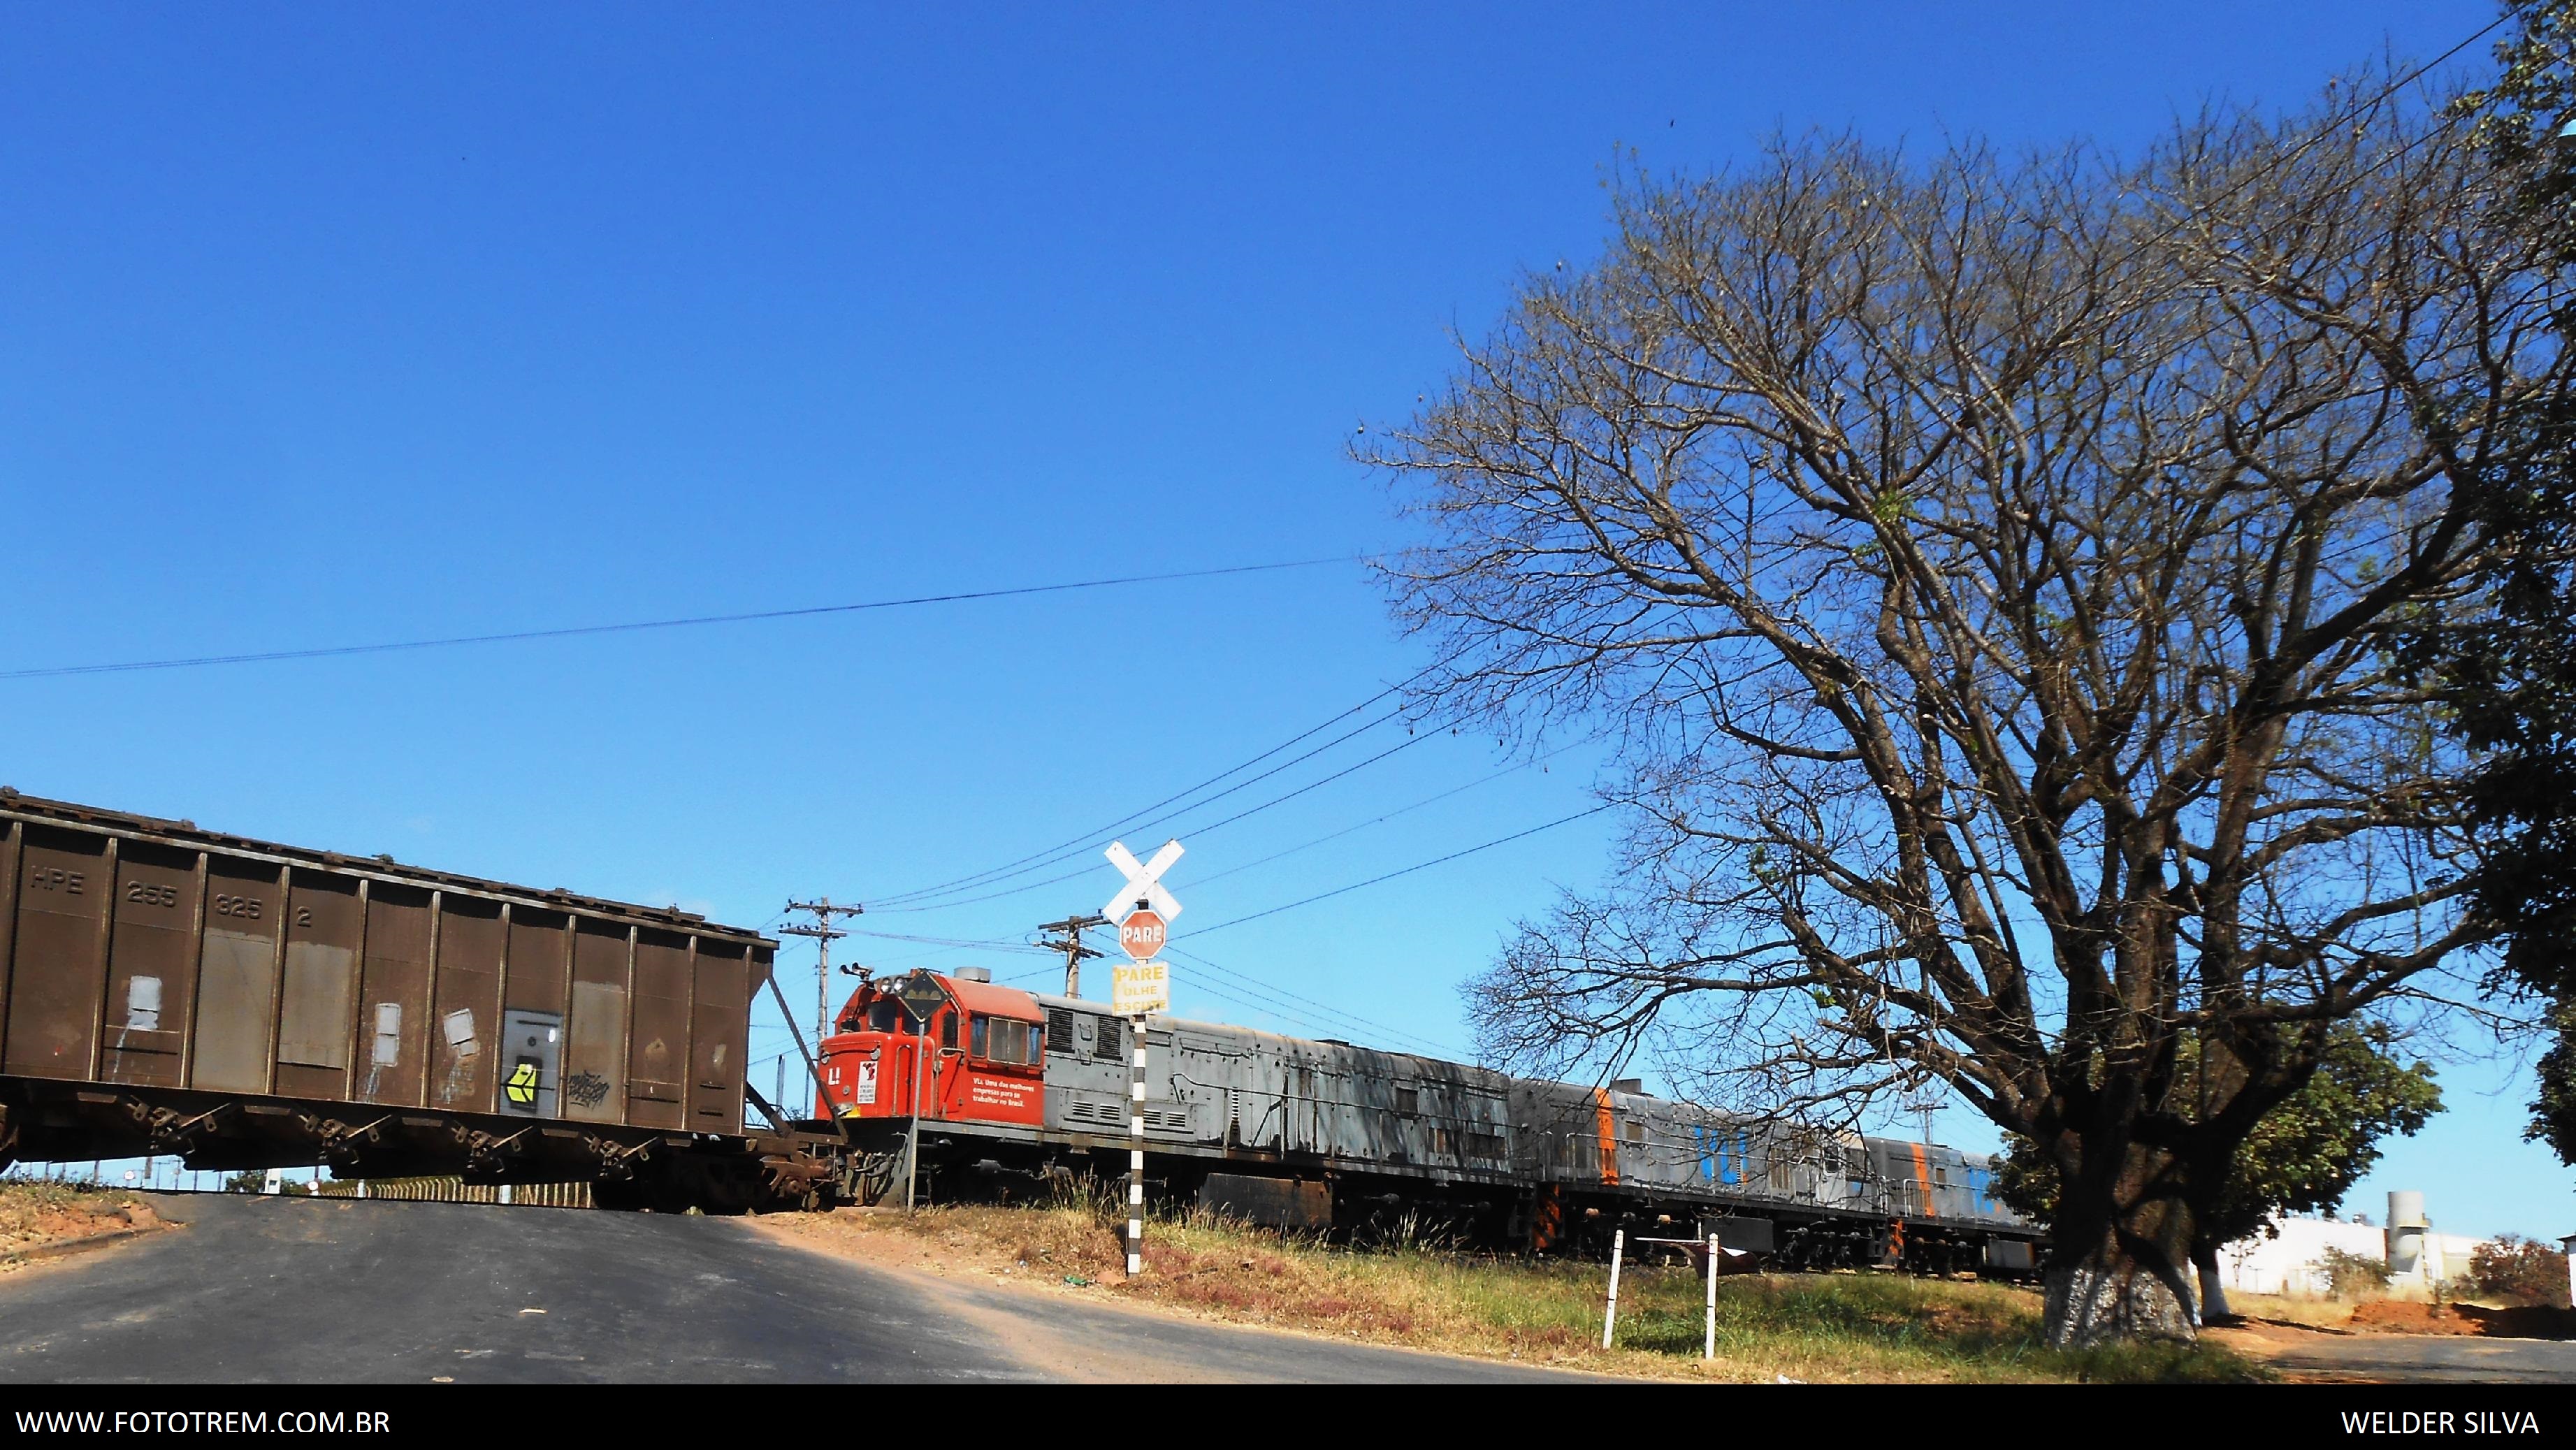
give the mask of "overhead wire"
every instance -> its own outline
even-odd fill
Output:
[[[880,899],[880,910],[924,909],[918,904],[929,899],[990,886],[1085,855],[1105,835],[1163,823],[1282,772],[1400,717],[1401,711],[1390,711],[1270,769],[1157,818],[1152,813],[1276,753],[1277,747],[1256,759],[1179,794],[1032,857],[985,871],[947,887],[922,888]],[[1310,730],[1298,739],[1302,740],[1317,732]]]
[[[1599,814],[1613,808],[1606,802],[1581,811],[1419,863],[1287,903],[1198,929],[1197,936],[1201,937],[1362,889],[1469,856]]]
[[[342,657],[475,645],[595,636],[725,624],[814,617],[889,609],[1028,596],[1302,568],[1349,562],[1349,555],[1335,557],[1108,578],[784,609],[313,648],[0,670],[0,681]]]
[[[1169,954],[1194,962],[1240,989],[1273,999],[1282,1014],[1304,1011],[1319,1013],[1349,1025],[1336,1030],[1375,1033],[1389,1039],[1406,1042],[1444,1054],[1455,1050],[1436,1040],[1359,1015],[1355,1012],[1282,988],[1248,972],[1222,964],[1186,948],[1167,947]],[[1206,977],[1191,973],[1195,986],[1211,986]]]
[[[1478,787],[1542,764],[1575,747],[1570,743],[1544,755],[1518,762],[1492,773],[1341,829],[1257,859],[1204,876],[1193,876],[1193,884],[1200,886],[1241,873],[1347,836]]]
[[[1201,836],[1269,809],[1370,766],[1431,737],[1420,735],[1410,735],[1396,745],[1342,769],[1215,822],[1190,828],[1193,835]],[[941,910],[997,900],[1093,874],[1099,868],[1087,862],[1084,866],[1064,874],[981,895],[945,900],[923,901],[879,907],[879,911],[906,912]],[[1149,824],[1159,828],[1202,806],[1319,753],[1329,745],[1237,785]],[[1096,843],[1096,838],[1083,848],[1058,856],[1041,865],[1025,868],[1031,870],[1088,856],[1088,846]],[[1004,877],[984,884],[995,885],[1010,878]]]
[[[1435,665],[1417,672],[1275,746],[1154,803],[1009,862],[931,885],[877,897],[877,909],[888,909],[993,884],[1045,868],[1069,857],[1067,853],[1087,849],[1104,836],[1156,820],[1159,812],[1246,771],[1398,693],[1439,668]],[[1180,811],[1195,809],[1401,717],[1402,710],[1392,710],[1270,770],[1184,807]]]
[[[1228,967],[1189,949],[1173,946],[1168,953],[1200,964],[1234,983],[1240,990],[1271,997],[1274,1005],[1261,1008],[1314,1026],[1313,1018],[1288,1004],[1301,1003],[1307,1011],[1321,1013],[1364,1030],[1431,1048],[1435,1053],[1450,1053],[1452,1048],[1276,986],[1239,969]],[[1610,809],[1610,802],[1401,868],[1198,930],[1197,937],[1275,915],[1454,861],[1584,819]],[[1042,969],[1004,979],[1016,983],[1048,975]],[[1215,990],[1214,985],[1202,979],[1195,984]],[[1241,1004],[1244,999],[1218,992]]]
[[[853,927],[843,929],[850,935],[955,948],[1031,952],[1043,952],[1048,950],[1032,943],[1011,941],[1006,939],[970,939],[868,930]]]
[[[1414,1044],[1397,1050],[1455,1059],[1457,1050],[1444,1044],[1356,1016],[1262,984],[1259,979],[1220,966],[1192,953],[1183,953],[1224,975],[1227,980],[1214,980],[1193,972],[1185,978],[1190,986],[1233,1003],[1297,1025],[1321,1035],[1377,1035]],[[999,979],[1004,986],[1028,983],[1052,975],[1045,968]],[[1307,1010],[1293,1004],[1299,1002],[1307,1003]]]

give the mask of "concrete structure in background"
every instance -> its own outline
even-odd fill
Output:
[[[2391,1271],[2390,1293],[2397,1298],[2429,1297],[2436,1286],[2465,1275],[2473,1252],[2485,1239],[2434,1232],[2420,1191],[2400,1191],[2389,1194],[2389,1215],[2385,1228],[2362,1221],[2293,1217],[2276,1222],[2277,1236],[2259,1235],[2224,1246],[2219,1255],[2220,1282],[2227,1291],[2297,1296],[2324,1295],[2329,1291],[2325,1262],[2328,1249],[2385,1263]]]

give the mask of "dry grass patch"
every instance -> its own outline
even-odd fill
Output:
[[[2357,1305],[2365,1301],[2350,1298],[2274,1295],[2230,1290],[2225,1293],[2229,1309],[2239,1317],[2314,1328],[2339,1328],[2348,1324]]]
[[[1623,1275],[1617,1346],[1599,1348],[1606,1265],[1463,1254],[1417,1243],[1354,1248],[1227,1222],[1194,1212],[1148,1225],[1145,1277],[1126,1282],[1120,1216],[1085,1204],[1033,1208],[939,1207],[912,1214],[874,1209],[769,1218],[770,1226],[822,1250],[940,1273],[967,1273],[1203,1317],[1400,1346],[1623,1375],[1715,1380],[1898,1381],[2250,1380],[2266,1377],[2254,1363],[2219,1347],[2136,1346],[2071,1355],[2041,1345],[2038,1295],[2005,1285],[1943,1282],[1884,1275],[1745,1275],[1720,1279],[1716,1360],[1701,1361],[1704,1281],[1685,1264],[1632,1263]]]
[[[0,1273],[22,1264],[25,1252],[52,1243],[135,1227],[152,1221],[152,1211],[123,1192],[70,1184],[23,1181],[0,1181]]]

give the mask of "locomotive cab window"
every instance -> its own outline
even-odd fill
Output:
[[[1013,1066],[1037,1065],[1042,1059],[1044,1032],[1040,1025],[1014,1019],[977,1017],[970,1028],[971,1055],[984,1061]]]
[[[867,1023],[870,1030],[885,1033],[892,1033],[908,1027],[907,1014],[899,1002],[891,999],[880,999],[869,1005]]]
[[[974,1028],[965,1031],[970,1050],[978,1060],[1011,1066],[1036,1066],[1046,1059],[1046,1028],[1036,1022],[1024,1022],[1016,1017],[975,1017]]]

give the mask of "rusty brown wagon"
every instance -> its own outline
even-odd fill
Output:
[[[0,1161],[178,1154],[194,1169],[330,1165],[341,1176],[456,1174],[480,1183],[592,1180],[602,1205],[738,1210],[830,1196],[833,1140],[780,1123],[747,1124],[745,1066],[751,997],[768,983],[777,943],[699,916],[225,835],[166,821],[0,792]]]

